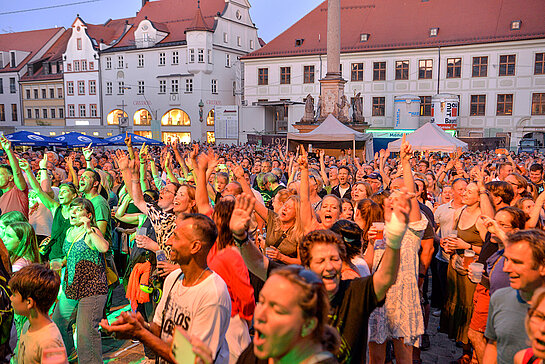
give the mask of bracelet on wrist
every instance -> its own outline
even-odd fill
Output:
[[[87,161],[91,161],[91,159],[84,159]]]
[[[43,171],[47,171],[47,169],[45,168],[41,168],[38,170]]]
[[[249,240],[249,235],[247,232],[245,237],[241,239],[233,235],[233,239],[235,243],[239,248],[246,244]]]

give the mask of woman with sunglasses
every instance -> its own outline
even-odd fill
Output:
[[[53,320],[59,329],[63,338],[68,355],[73,355],[74,348],[73,333],[73,323],[76,322],[77,330],[77,354],[79,363],[102,363],[101,339],[98,328],[106,301],[108,291],[104,253],[109,250],[109,243],[104,238],[96,223],[93,204],[88,200],[83,198],[77,198],[70,204],[70,222],[71,226],[66,235],[63,251],[66,256],[66,263],[67,267],[63,287],[61,291],[58,303],[53,314]]]
[[[40,247],[41,254],[48,260],[60,258],[65,258],[62,249],[66,234],[71,225],[69,220],[70,210],[70,205],[77,196],[77,190],[74,184],[70,182],[61,184],[59,188],[58,202],[52,198],[50,194],[43,189],[50,191],[51,182],[47,170],[43,167],[47,162],[47,155],[40,162],[40,169],[39,171],[41,182],[36,179],[27,160],[19,160],[20,167],[26,173],[31,188],[36,192],[38,197],[45,207],[49,209],[53,215],[53,222],[51,228],[51,239],[45,244]]]

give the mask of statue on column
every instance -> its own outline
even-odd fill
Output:
[[[319,96],[318,97],[317,105],[316,109],[316,113],[315,120],[321,117],[322,107],[322,99],[321,95]]]
[[[306,97],[305,104],[305,110],[303,118],[302,117],[301,122],[308,123],[313,123],[314,121],[314,98],[310,95],[312,94],[308,94]]]
[[[353,104],[353,122],[359,123],[363,123],[364,122],[363,111],[363,107],[362,103],[361,92],[358,92],[355,96]]]
[[[348,122],[350,104],[345,94],[341,98],[341,103],[336,103],[337,118],[341,121],[344,122]]]

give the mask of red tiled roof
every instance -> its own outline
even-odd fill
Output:
[[[102,38],[105,44],[109,44],[113,41],[118,39],[122,36],[125,29],[126,24],[131,22],[132,18],[125,18],[123,19],[117,19],[108,21],[106,24],[97,25],[93,24],[86,24],[87,28],[87,34],[92,38],[96,40],[97,44],[99,44]]]
[[[161,0],[147,2],[138,13],[136,17],[132,19],[132,24],[138,24],[147,17],[156,27],[157,23],[162,29],[155,27],[159,30],[169,33],[160,43],[166,43],[183,41],[186,39],[185,32],[187,29],[194,25],[195,17],[197,10],[197,0]],[[226,6],[225,0],[207,0],[201,2],[201,16],[203,24],[212,29],[215,21],[214,18],[218,12],[222,14]],[[134,46],[135,41],[133,28],[112,48]],[[199,20],[198,24],[202,25]]]
[[[341,0],[341,52],[346,53],[363,51],[446,46],[529,39],[545,38],[545,0],[527,0],[522,3],[518,0],[459,0],[455,2],[444,0],[405,0]],[[263,47],[242,58],[244,59],[321,54],[326,53],[327,25],[327,1],[325,1],[289,28]],[[511,30],[511,21],[522,20],[521,30]],[[429,36],[430,28],[439,28],[438,36],[434,37]],[[360,34],[369,33],[368,41],[360,43]],[[295,46],[296,39],[304,39],[303,45]]]
[[[43,60],[55,61],[61,59],[63,54],[66,50],[66,47],[72,33],[72,29],[66,29],[59,39],[49,48],[43,56],[42,59]]]
[[[196,12],[193,21],[190,26],[185,30],[187,31],[212,31],[212,29],[208,27],[203,17],[202,12],[199,6],[196,10]]]
[[[5,51],[16,50],[30,52],[30,53],[16,68],[11,68],[9,62],[4,68],[0,69],[0,72],[11,72],[18,71],[58,32],[62,30],[58,28],[52,28],[48,29],[36,30],[21,32],[0,34],[0,51]]]

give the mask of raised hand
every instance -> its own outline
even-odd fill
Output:
[[[48,161],[47,153],[45,153],[43,157],[39,162],[39,168],[43,169],[45,168],[46,170]]]
[[[124,141],[127,147],[131,147],[132,145],[132,139],[128,132],[127,131]]]
[[[230,229],[232,233],[235,237],[244,237],[247,230],[248,230],[251,220],[251,214],[254,208],[255,201],[248,193],[244,193],[236,197],[235,204],[231,217],[229,225]]]
[[[415,193],[409,193],[405,186],[400,189],[393,192],[385,201],[385,212],[384,214],[386,222],[390,222],[394,213],[398,220],[408,225],[409,219],[409,215],[411,208],[411,204],[410,202],[411,198],[415,197]]]
[[[412,152],[412,147],[409,142],[406,141],[406,134],[403,134],[401,147],[400,150],[400,155],[401,161],[408,161],[412,156],[413,150]]]
[[[302,168],[308,169],[308,154],[302,145],[300,145],[300,153],[301,153],[298,158],[297,161],[301,169]]]
[[[0,139],[0,143],[2,147],[4,150],[5,151],[11,150],[11,141],[6,138],[5,136],[1,136]]]
[[[237,180],[238,179],[244,178],[244,169],[241,165],[237,164],[235,164],[232,170]]]
[[[86,160],[90,160],[92,156],[93,153],[92,144],[91,142],[87,147],[82,148],[82,151],[84,156]]]
[[[129,157],[123,151],[118,149],[115,153],[114,160],[117,164],[120,170],[124,170],[129,169]]]
[[[146,144],[147,143],[144,143],[141,148],[139,154],[140,159],[143,160],[147,160],[149,158],[148,147]]]
[[[26,172],[30,172],[31,168],[29,163],[26,159],[22,159],[18,158],[20,168],[24,171]]]

